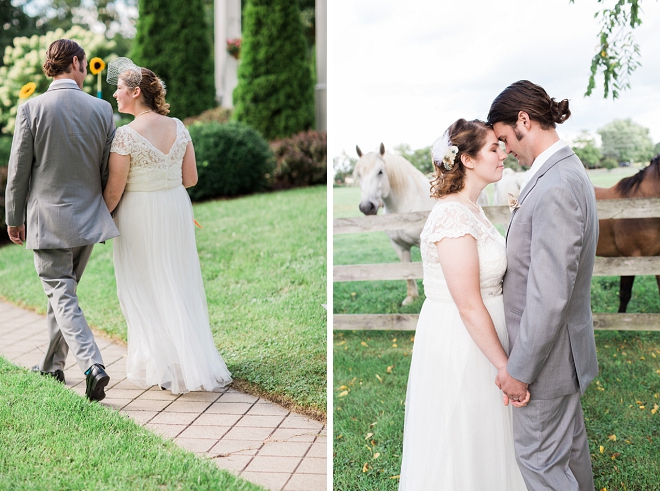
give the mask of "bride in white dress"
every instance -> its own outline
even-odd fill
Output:
[[[502,279],[507,266],[504,239],[488,220],[476,200],[485,186],[501,178],[505,156],[493,131],[480,121],[467,121],[460,119],[433,146],[434,175],[431,194],[438,199],[421,234],[421,249],[426,297],[418,321],[407,390],[400,491],[526,491],[514,454],[511,407],[503,405],[503,395],[495,384],[498,369],[506,364],[508,344],[502,297]],[[529,392],[525,400],[512,403],[523,406],[529,401]]]
[[[119,301],[128,326],[127,379],[143,388],[157,385],[176,394],[198,390],[212,391],[231,382],[231,375],[216,348],[209,324],[207,305],[195,240],[192,204],[185,188],[197,184],[197,175],[194,151],[189,133],[180,120],[167,117],[169,105],[165,103],[165,88],[161,80],[150,70],[138,67],[125,57],[111,61],[108,67],[108,82],[118,86],[115,94],[120,112],[136,116],[133,122],[117,129],[112,145],[109,161],[109,174],[104,196],[108,209],[113,213],[120,235],[114,241],[114,261]]]

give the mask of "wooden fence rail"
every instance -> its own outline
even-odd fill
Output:
[[[429,212],[412,212],[414,213],[402,214],[363,216],[333,219],[333,234],[342,234],[394,230],[410,227],[422,227],[427,219]],[[629,199],[601,200],[597,202],[597,207],[599,219],[646,218],[660,217],[660,198],[633,198]],[[491,222],[495,224],[507,224],[511,214],[507,206],[490,206],[483,209]]]
[[[333,267],[333,282],[421,279],[423,276],[422,263],[404,263],[341,265]],[[429,212],[415,212],[407,214],[366,216],[334,219],[333,224],[333,234],[359,233],[394,230],[411,227],[423,227]],[[333,330],[415,330],[418,314],[334,314],[333,319]],[[633,199],[602,200],[597,202],[597,206],[599,219],[649,218],[660,217],[660,198],[637,198]],[[620,257],[614,258],[596,257],[593,276],[660,275],[660,257]],[[593,314],[595,329],[610,330],[660,330],[660,314],[600,314]],[[507,206],[484,207],[485,213],[493,223],[506,225],[510,217],[510,212]]]

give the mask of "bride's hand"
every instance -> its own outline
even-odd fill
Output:
[[[524,399],[517,401],[510,400],[511,404],[515,407],[523,407],[527,405],[530,399],[530,394],[529,390],[527,390]]]

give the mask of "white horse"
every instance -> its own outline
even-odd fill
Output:
[[[512,194],[516,199],[520,193],[520,189],[526,176],[527,172],[516,172],[509,168],[505,168],[503,171],[502,179],[494,184],[493,205],[496,206],[504,206],[508,205],[508,194]]]
[[[384,213],[407,213],[417,211],[430,211],[435,203],[435,199],[431,198],[429,180],[405,158],[385,152],[385,146],[381,143],[379,152],[370,152],[364,155],[357,145],[356,148],[359,159],[355,166],[354,177],[359,180],[361,191],[360,211],[366,215],[376,215],[379,208],[384,207]],[[423,227],[414,227],[387,232],[392,246],[402,262],[411,262],[411,246],[420,246],[420,235]],[[409,305],[419,296],[416,280],[407,280],[407,295],[402,304]]]

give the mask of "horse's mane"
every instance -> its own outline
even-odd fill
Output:
[[[383,157],[386,161],[387,173],[390,186],[394,192],[400,191],[409,183],[408,179],[419,172],[415,167],[404,158],[400,156],[386,153]]]
[[[660,177],[660,153],[651,160],[649,165],[634,175],[620,180],[615,186],[615,190],[619,192],[622,196],[627,197],[634,193],[641,184],[644,178],[645,172],[650,169],[651,172],[655,172]]]

